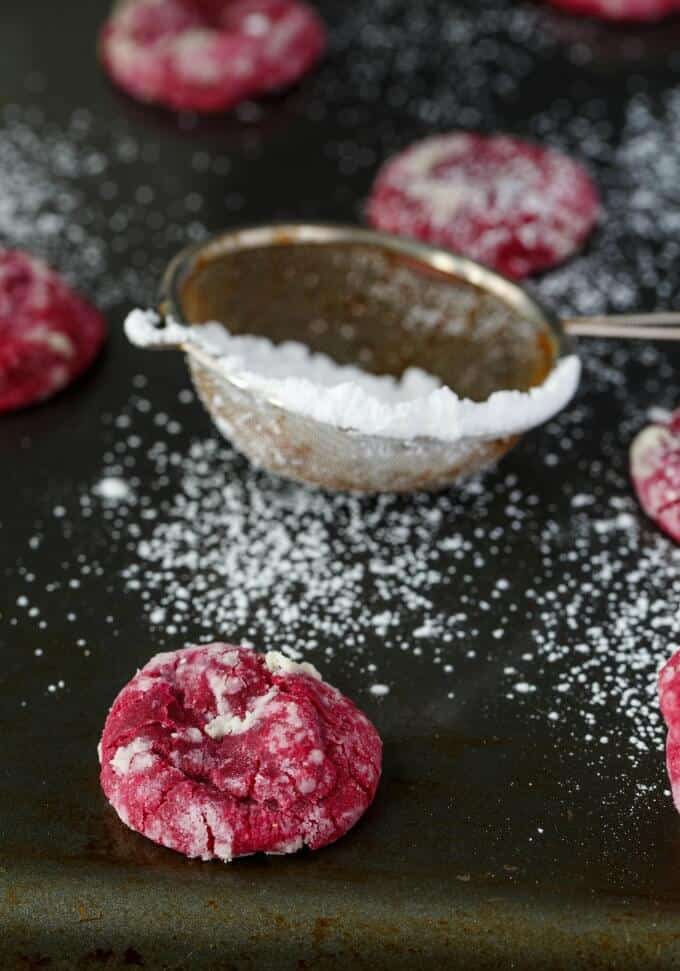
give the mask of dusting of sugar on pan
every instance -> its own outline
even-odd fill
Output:
[[[172,174],[157,172],[153,189],[149,184],[149,166],[158,162],[159,149],[152,139],[141,141],[123,121],[114,122],[109,132],[88,109],[75,108],[61,125],[51,121],[43,107],[8,105],[0,107],[0,240],[7,246],[26,249],[57,267],[76,288],[87,291],[105,311],[122,300],[142,300],[150,293],[165,263],[159,254],[149,255],[148,247],[160,250],[178,245],[178,240],[204,237],[206,229],[196,216],[203,198],[196,192],[168,201],[176,187]],[[110,272],[110,256],[125,258],[125,268],[117,273]],[[130,173],[135,172],[136,189],[129,193]],[[167,201],[158,201],[163,193]]]
[[[610,764],[612,752],[633,766],[647,753],[658,753],[664,737],[653,690],[657,668],[680,637],[680,558],[671,545],[641,518],[626,485],[625,472],[609,460],[625,438],[617,428],[603,444],[603,462],[580,462],[577,434],[594,417],[591,407],[582,403],[549,426],[541,447],[555,450],[557,465],[542,465],[540,476],[564,480],[564,499],[558,507],[543,510],[537,485],[520,479],[513,464],[448,494],[365,499],[314,492],[253,471],[226,445],[211,437],[188,442],[184,429],[178,438],[162,431],[147,455],[127,442],[151,417],[144,409],[130,408],[124,436],[115,432],[121,466],[110,455],[106,478],[117,476],[122,464],[134,489],[125,505],[83,493],[82,510],[92,509],[112,544],[127,551],[128,563],[121,579],[127,596],[139,602],[142,621],[158,648],[216,634],[254,645],[274,646],[293,659],[304,656],[321,663],[329,657],[365,672],[366,692],[376,697],[400,696],[390,675],[392,651],[410,657],[415,675],[420,665],[435,665],[441,674],[441,692],[455,707],[470,673],[481,662],[495,693],[487,702],[491,710],[504,699],[550,731],[568,725],[575,741],[592,751],[593,764]],[[90,561],[76,570],[85,593],[106,562]],[[53,522],[66,531],[79,517],[77,507],[56,514]],[[34,607],[29,586],[17,609],[25,621]],[[578,469],[578,489],[566,479],[568,466]],[[528,538],[536,553],[530,562],[523,551]],[[656,384],[658,359],[650,366],[650,383]],[[590,388],[603,390],[595,370]],[[541,468],[541,448],[530,450]]]

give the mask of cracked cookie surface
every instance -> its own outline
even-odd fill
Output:
[[[325,682],[311,665],[295,663],[277,652],[264,654],[220,642],[157,655],[121,690],[107,717],[100,746],[101,782],[105,794],[124,823],[158,843],[194,858],[227,860],[258,852],[285,854],[306,846],[316,850],[338,839],[354,825],[373,801],[381,773],[382,744],[376,729],[351,701]]]
[[[648,516],[677,543],[680,543],[680,408],[665,420],[654,422],[637,435],[630,448],[630,469],[633,486],[643,509]]]
[[[30,406],[54,395],[85,371],[98,355],[106,337],[106,324],[100,312],[69,287],[59,275],[42,261],[22,251],[0,248],[0,413]]]
[[[137,100],[162,104],[172,109],[209,113],[227,110],[239,102],[292,84],[314,66],[325,49],[325,27],[314,9],[299,0],[118,0],[102,30],[99,45],[101,59],[111,79]]]
[[[599,212],[599,197],[595,185],[582,164],[555,150],[506,135],[485,135],[473,132],[458,131],[429,137],[413,144],[384,163],[375,179],[366,212],[369,223],[380,231],[407,236],[447,248],[481,262],[516,280],[559,264],[578,250],[595,226]]]

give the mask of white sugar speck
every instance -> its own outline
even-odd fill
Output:
[[[92,491],[97,495],[104,499],[114,501],[120,501],[129,497],[130,493],[130,486],[124,479],[114,476],[104,476],[97,482]]]

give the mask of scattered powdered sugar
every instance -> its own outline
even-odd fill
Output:
[[[528,706],[525,716],[544,721],[547,728],[569,722],[583,746],[617,748],[624,760],[635,763],[643,753],[658,751],[664,738],[654,690],[657,669],[680,640],[680,552],[643,520],[629,489],[626,471],[607,462],[627,442],[626,421],[644,417],[617,385],[612,389],[598,352],[587,368],[591,395],[603,390],[624,406],[610,439],[605,433],[601,459],[579,459],[580,441],[593,416],[592,405],[582,401],[549,424],[540,450],[530,449],[541,483],[534,486],[514,470],[491,474],[446,494],[365,499],[308,490],[254,471],[226,445],[211,437],[176,446],[172,438],[158,438],[146,457],[136,448],[124,449],[130,477],[138,483],[129,507],[102,508],[114,540],[131,554],[123,576],[128,595],[139,599],[157,644],[220,636],[261,647],[276,645],[281,665],[301,656],[338,656],[366,671],[368,693],[379,698],[395,690],[374,675],[389,668],[392,650],[438,666],[442,692],[454,702],[467,670],[484,662],[495,691],[490,706],[505,701]],[[660,353],[640,346],[625,351],[625,365],[646,363],[651,386],[666,379]],[[557,495],[563,494],[558,506],[542,507],[541,490]],[[536,552],[527,560],[527,545]]]
[[[122,478],[118,476],[104,476],[100,480],[93,488],[93,493],[101,498],[113,501],[120,501],[129,498],[130,492],[130,488],[127,482]]]
[[[544,383],[526,392],[508,390],[496,391],[484,403],[461,398],[431,375],[411,367],[398,380],[388,375],[374,375],[353,366],[339,365],[325,354],[311,353],[305,345],[291,341],[276,345],[264,337],[234,336],[220,323],[210,322],[186,328],[172,321],[165,331],[156,329],[159,318],[155,312],[136,310],[129,315],[124,326],[129,339],[138,346],[182,343],[190,356],[194,347],[210,358],[219,374],[241,388],[248,388],[285,409],[323,423],[366,434],[409,439],[423,437],[452,442],[472,437],[493,438],[519,434],[548,420],[569,403],[578,385],[581,370],[578,357],[573,354],[559,361]]]
[[[76,143],[82,139],[83,125],[87,125],[89,117],[86,112],[74,112],[69,133],[47,128],[42,135],[36,130],[45,123],[40,109],[23,110],[7,105],[0,114],[2,137],[0,141],[0,239],[10,241],[13,246],[29,248],[34,254],[54,258],[58,250],[68,253],[71,276],[76,276],[81,287],[103,271],[105,264],[105,249],[103,239],[92,233],[90,223],[93,214],[83,212],[83,193],[77,182],[103,176],[108,166],[106,156],[91,145],[76,148]]]
[[[157,163],[160,151],[156,138],[134,135],[123,118],[106,125],[87,109],[76,108],[60,125],[50,119],[47,107],[10,105],[0,106],[0,238],[2,245],[24,249],[54,265],[78,289],[90,294],[100,308],[106,310],[124,300],[138,301],[149,298],[170,254],[184,242],[206,235],[204,226],[195,219],[196,200],[203,204],[196,193],[172,199],[177,187],[173,174],[155,170],[153,189],[147,182],[150,167]],[[116,273],[111,271],[112,256],[123,264]],[[126,189],[133,171],[134,195]],[[149,209],[155,198],[159,200],[155,212]],[[217,158],[210,162],[216,165],[226,160]]]
[[[680,90],[671,90],[661,97],[650,98],[639,79],[640,90],[629,99],[615,147],[609,123],[604,120],[603,104],[596,97],[588,102],[580,126],[582,136],[577,143],[574,136],[579,127],[575,121],[569,124],[563,106],[534,120],[537,134],[571,150],[579,149],[590,161],[598,183],[604,191],[604,215],[590,247],[567,265],[545,276],[536,286],[543,299],[566,314],[594,314],[604,312],[625,312],[631,309],[676,309],[677,289],[673,268],[680,255],[677,176],[680,169],[680,146],[675,135],[680,121]]]

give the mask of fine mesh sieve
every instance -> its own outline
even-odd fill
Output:
[[[364,371],[400,377],[407,368],[420,368],[439,379],[460,397],[481,403],[500,390],[527,391],[543,383],[559,361],[572,351],[566,329],[611,333],[612,321],[599,319],[562,324],[517,285],[469,259],[408,240],[351,227],[289,223],[231,231],[185,249],[169,265],[160,287],[160,315],[186,326],[218,320],[234,335],[255,335],[275,342],[298,341],[342,364],[359,365]],[[502,456],[519,440],[519,435],[470,434],[451,441],[432,437],[372,435],[320,421],[283,407],[272,397],[219,370],[215,357],[189,340],[169,343],[159,330],[159,339],[145,346],[184,350],[197,392],[219,429],[254,463],[282,476],[330,489],[372,492],[437,489],[484,468]],[[664,337],[672,332],[658,327]]]

